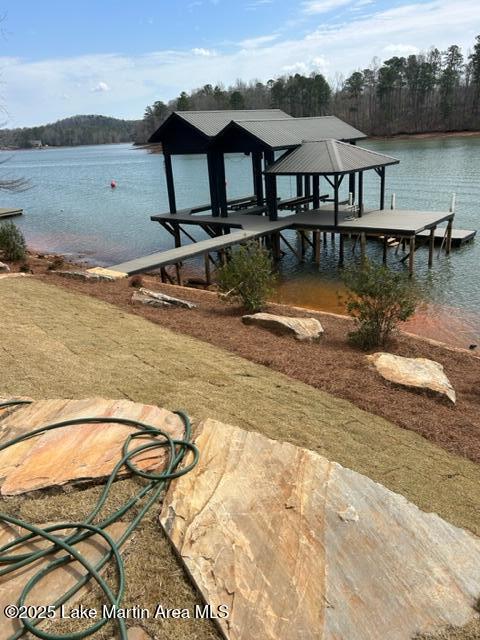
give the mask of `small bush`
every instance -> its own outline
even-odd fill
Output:
[[[276,278],[273,272],[272,260],[269,253],[261,247],[256,242],[252,241],[235,249],[226,265],[220,268],[217,275],[218,283],[222,299],[228,302],[240,302],[248,312],[256,312],[262,309],[273,290]]]
[[[19,268],[19,271],[23,273],[33,273],[33,272],[28,261],[26,261],[22,263]]]
[[[12,221],[1,223],[0,226],[0,249],[3,253],[5,259],[11,261],[17,261],[25,259],[26,253],[26,244],[25,239],[22,233]]]
[[[344,281],[349,291],[347,298],[347,312],[354,318],[357,328],[349,334],[350,341],[361,348],[367,350],[380,346],[384,347],[388,342],[401,321],[407,320],[415,311],[418,301],[418,293],[408,277],[401,273],[397,273],[384,266],[377,266],[365,260],[360,269],[349,269],[344,272]]]
[[[48,266],[47,270],[61,270],[65,265],[65,261],[63,257],[61,256],[55,256]]]
[[[135,275],[131,277],[129,282],[130,286],[135,288],[139,288],[143,287],[143,278],[139,275]]]

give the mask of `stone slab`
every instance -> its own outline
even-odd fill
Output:
[[[9,638],[22,627],[18,620],[8,618],[3,613],[6,606],[17,602],[23,588],[30,578],[42,568],[49,563],[42,559],[34,563],[16,571],[0,577],[0,614],[0,638]],[[75,585],[78,580],[85,575],[85,570],[79,563],[75,562],[67,566],[57,569],[46,576],[30,593],[26,604],[37,606],[51,604],[58,598]],[[93,563],[98,562],[109,546],[100,536],[95,536],[90,539],[77,545],[77,550],[88,560]],[[0,546],[3,546],[18,536],[25,534],[25,530],[6,523],[0,523]],[[129,525],[120,522],[110,525],[106,530],[116,542]],[[31,552],[46,546],[45,540],[31,543],[15,549],[15,554]],[[79,590],[77,594],[66,602],[65,606],[67,610],[80,600],[91,587],[92,581]],[[62,556],[65,552],[59,552],[49,557],[49,561]],[[69,535],[73,530],[69,530],[64,533]]]
[[[366,357],[375,367],[380,375],[391,382],[408,387],[427,390],[445,397],[455,404],[456,400],[456,393],[444,371],[443,367],[440,363],[424,358],[408,358],[384,352],[379,352]]]
[[[170,485],[159,520],[204,599],[214,608],[225,603],[230,609],[229,617],[217,621],[225,637],[232,640],[410,640],[417,633],[435,632],[449,625],[462,626],[477,616],[473,608],[480,593],[480,539],[432,514],[424,513],[405,499],[368,478],[330,461],[316,453],[207,419],[197,428],[195,441],[200,451],[200,462],[193,470]]]
[[[316,318],[290,317],[266,313],[258,313],[250,315],[246,315],[241,318],[245,324],[261,326],[276,333],[287,334],[292,334],[296,339],[304,341],[310,341],[319,339],[324,332],[322,325]]]
[[[147,297],[157,300],[169,303],[169,305],[174,306],[178,306],[182,308],[192,309],[197,307],[198,305],[194,303],[168,295],[163,293],[150,290],[143,287],[139,289],[139,293]]]
[[[114,281],[116,278],[108,274],[89,271],[74,270],[70,271],[66,270],[55,270],[50,272],[58,276],[67,278],[80,280],[85,281]]]
[[[87,269],[87,273],[102,276],[106,276],[110,279],[115,279],[113,280],[128,278],[128,274],[123,272],[101,267],[95,267],[93,268]]]
[[[107,477],[121,456],[122,447],[127,436],[136,430],[132,427],[114,424],[101,423],[74,425],[51,431],[37,437],[26,440],[0,452],[1,495],[13,495],[47,487],[62,485],[68,482]],[[177,415],[164,409],[123,400],[110,400],[95,398],[79,400],[41,400],[20,408],[0,420],[0,444],[19,435],[45,425],[75,418],[90,417],[118,417],[134,419],[162,429],[178,439],[183,436],[183,423]],[[157,449],[142,453],[135,459],[138,466],[144,469],[161,469],[166,462],[166,449]],[[134,447],[141,443],[141,439],[136,439]]]

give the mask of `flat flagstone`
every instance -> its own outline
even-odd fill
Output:
[[[52,559],[60,557],[66,553],[61,551],[48,557],[48,561],[41,559],[32,564],[0,577],[0,634],[0,638],[9,638],[22,627],[18,619],[10,619],[3,613],[6,606],[17,602],[23,588],[30,578],[49,563]],[[35,586],[28,596],[26,604],[37,606],[51,604],[76,584],[79,579],[85,575],[86,571],[80,563],[73,562],[50,573]],[[100,536],[95,536],[79,544],[75,548],[92,564],[97,563],[109,548],[107,542]],[[6,544],[15,538],[26,533],[24,529],[5,523],[0,523],[0,547]],[[65,603],[65,611],[68,612],[85,594],[91,587],[94,581],[90,581]],[[127,524],[119,522],[109,526],[105,529],[116,542],[127,528]],[[13,550],[15,554],[28,553],[46,546],[47,542],[38,540]],[[67,530],[64,534],[69,535],[73,530]],[[95,621],[87,621],[91,624]]]
[[[47,487],[62,485],[71,481],[107,477],[122,455],[122,447],[128,435],[135,432],[135,428],[118,424],[99,423],[75,425],[61,428],[24,441],[0,452],[0,478],[2,495],[13,495]],[[110,400],[95,398],[80,400],[41,400],[18,409],[0,420],[0,444],[17,436],[45,425],[75,418],[90,417],[117,417],[134,419],[162,429],[176,438],[183,437],[183,423],[177,415],[164,409],[123,400]],[[159,469],[164,466],[167,454],[165,448],[146,451],[134,459],[141,469]],[[141,439],[136,439],[134,446],[141,444]]]
[[[197,307],[198,305],[194,303],[159,292],[157,292],[143,287],[139,289],[139,293],[142,294],[148,298],[165,302],[169,304],[169,306],[178,306],[183,308],[192,309]]]
[[[375,367],[381,376],[394,383],[409,387],[428,390],[445,397],[455,404],[456,400],[456,394],[448,378],[444,372],[443,366],[435,361],[423,358],[408,358],[384,352],[379,352],[366,357]]]
[[[434,633],[449,625],[461,627],[476,617],[474,606],[480,594],[480,539],[433,514],[425,513],[407,500],[366,477],[330,461],[313,452],[207,419],[198,427],[195,440],[201,457],[194,470],[170,484],[159,520],[202,595],[214,610],[220,605],[229,605],[230,617],[217,620],[226,638],[233,640],[386,640],[410,640],[417,633]]]
[[[266,313],[258,313],[250,315],[246,315],[242,317],[242,321],[246,324],[251,324],[260,326],[270,330],[276,333],[291,334],[297,339],[310,341],[319,339],[324,332],[322,325],[316,318],[290,317]]]
[[[89,270],[85,271],[79,270],[74,270],[70,271],[66,270],[57,270],[50,272],[59,276],[67,278],[80,280],[87,281],[113,281],[121,277],[125,277],[125,275],[118,276],[114,277],[111,272],[107,273],[103,270],[99,272],[98,270]]]

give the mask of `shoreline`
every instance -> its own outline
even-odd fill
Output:
[[[480,131],[464,131],[433,132],[413,133],[402,133],[387,135],[376,135],[368,136],[365,140],[379,141],[396,140],[425,139],[432,139],[437,138],[441,139],[456,138],[461,138],[480,137]]]

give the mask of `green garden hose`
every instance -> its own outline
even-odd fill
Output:
[[[122,546],[139,524],[152,505],[156,503],[168,482],[189,472],[198,463],[199,451],[191,441],[191,425],[188,416],[180,411],[176,411],[184,425],[184,438],[180,440],[173,439],[169,434],[152,426],[132,419],[108,417],[90,417],[68,420],[46,425],[1,444],[0,452],[21,442],[49,431],[73,425],[82,425],[96,423],[120,424],[132,427],[137,431],[128,435],[123,445],[122,456],[110,474],[96,504],[83,521],[60,523],[43,528],[0,512],[0,522],[19,526],[29,532],[0,547],[0,577],[4,576],[42,558],[48,558],[60,551],[66,551],[65,555],[53,559],[30,578],[24,586],[16,605],[23,608],[31,590],[53,571],[72,562],[79,562],[86,571],[85,575],[51,605],[56,611],[88,582],[93,579],[102,590],[109,605],[120,608],[125,589],[125,573],[120,551]],[[110,490],[122,467],[126,467],[131,473],[148,481],[138,492],[113,513],[102,519],[100,514],[108,498]],[[40,618],[21,617],[22,627],[7,640],[16,640],[28,631],[35,636],[47,640],[83,640],[98,631],[109,621],[103,616],[86,629],[64,635],[50,633],[39,628]],[[140,470],[132,460],[144,450],[166,448],[168,452],[168,462],[164,471],[160,473],[150,473]],[[95,564],[90,563],[75,547],[79,543],[97,535],[101,536],[107,544],[108,549]],[[145,497],[145,502],[118,540],[114,541],[105,529],[122,518]],[[115,594],[99,573],[110,560],[114,561],[118,584]],[[51,543],[48,547],[26,553],[14,553],[15,548],[40,538]],[[116,618],[120,640],[127,640],[127,632],[124,619]],[[25,400],[13,400],[0,403],[0,409],[22,404],[30,404]],[[151,437],[152,441],[129,450],[129,446],[135,439]],[[193,461],[183,468],[177,469],[189,450],[193,455]],[[72,529],[72,534],[60,535],[56,532]],[[97,517],[101,521],[92,524]]]

